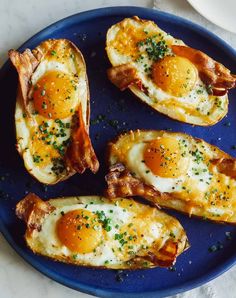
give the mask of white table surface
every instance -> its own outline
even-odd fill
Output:
[[[7,56],[8,49],[13,48],[17,48],[26,40],[34,34],[48,25],[60,19],[78,12],[99,7],[123,5],[131,5],[153,7],[153,1],[149,0],[131,0],[127,1],[121,0],[114,1],[102,0],[81,0],[43,0],[39,1],[31,0],[0,0],[0,66],[3,64]],[[83,298],[92,296],[80,293],[65,287],[49,279],[38,272],[25,262],[17,255],[0,234],[0,298],[26,298],[30,297],[37,298]],[[176,296],[179,298],[236,298],[236,266],[226,273],[204,286]],[[228,32],[220,28],[209,22],[192,9],[192,7],[184,0],[157,0],[157,7],[162,10],[170,12],[187,18],[201,24],[224,39],[236,49],[236,35]]]

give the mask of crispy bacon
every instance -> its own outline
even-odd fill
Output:
[[[133,196],[142,196],[146,198],[151,198],[152,202],[156,196],[156,198],[161,196],[163,200],[167,199],[168,195],[164,193],[161,193],[152,187],[145,184],[137,178],[133,177],[131,173],[127,170],[123,164],[116,164],[110,167],[109,172],[105,177],[108,187],[106,193],[110,198],[120,197]]]
[[[108,77],[110,81],[122,91],[126,89],[130,86],[134,84],[136,84],[138,88],[142,91],[144,91],[141,80],[138,77],[136,69],[129,63],[125,64],[123,64],[118,66],[112,67],[111,68],[107,70]]]
[[[217,166],[217,168],[219,172],[224,174],[234,179],[236,179],[236,159],[226,158],[220,158],[222,159],[217,159],[211,160],[211,163]]]
[[[173,45],[172,48],[173,52],[177,55],[188,59],[197,67],[201,79],[206,85],[211,86],[212,90],[212,94],[217,96],[221,96],[227,93],[229,89],[236,88],[236,75],[231,74],[229,69],[228,69],[223,65],[217,62],[207,55],[199,50],[194,49],[190,47],[177,45]]]
[[[157,250],[149,253],[145,258],[145,259],[149,260],[154,264],[157,266],[164,267],[168,267],[172,266],[175,262],[178,255],[178,243],[171,240],[168,240],[160,250]]]
[[[83,119],[82,112],[82,108],[81,103],[77,113],[77,122],[73,129],[71,138],[71,142],[66,152],[65,160],[67,165],[69,169],[72,169],[82,174],[88,167],[94,173],[96,173],[99,167],[99,163],[93,148],[87,131]]]
[[[173,266],[175,262],[177,257],[182,251],[178,252],[178,246],[179,248],[178,242],[174,242],[173,240],[167,240],[163,246],[162,248],[156,247],[155,244],[147,250],[141,250],[134,258],[129,261],[130,265],[133,269],[145,267],[145,261],[149,261],[152,265],[149,264],[146,268],[155,267],[157,266],[162,267],[168,267]],[[184,249],[188,249],[189,245],[186,237],[185,242],[186,240],[186,245]]]
[[[41,230],[41,226],[45,216],[46,215],[50,213],[56,208],[52,206],[47,202],[42,201],[38,196],[33,193],[29,193],[26,197],[17,204],[16,209],[16,214],[20,219],[24,220],[27,224],[28,229],[31,231],[35,229],[39,231]]]
[[[22,97],[24,107],[28,115],[30,117],[30,113],[28,109],[28,94],[30,86],[31,77],[34,71],[38,65],[40,61],[42,53],[35,51],[33,54],[30,49],[26,49],[22,54],[14,50],[10,50],[8,53],[9,57],[11,61],[15,67],[18,73],[19,80],[19,84]]]

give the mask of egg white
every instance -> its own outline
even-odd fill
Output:
[[[115,228],[115,224],[121,225],[128,221],[131,216],[130,212],[124,212],[122,208],[114,206],[96,205],[89,205],[85,208],[86,204],[80,204],[78,205],[74,205],[67,207],[62,207],[58,209],[48,216],[46,217],[40,233],[37,233],[37,237],[34,241],[38,241],[43,249],[47,255],[60,255],[62,254],[66,256],[72,257],[75,253],[71,251],[66,246],[62,245],[60,241],[55,233],[55,227],[58,220],[62,217],[61,212],[67,213],[69,211],[80,209],[87,210],[91,212],[103,211],[108,218],[112,215],[108,210],[113,210],[112,219],[112,230],[107,233],[109,241],[109,245],[105,242],[101,244],[96,248],[96,252],[86,253],[87,254],[76,253],[76,260],[84,261],[88,263],[92,262],[96,266],[100,266],[104,265],[105,261],[109,260],[110,263],[119,263],[118,258],[112,250],[112,248],[117,246],[117,242],[114,238],[114,234],[118,232],[119,230]],[[47,236],[50,235],[50,238]]]
[[[175,192],[179,192],[183,190],[183,183],[186,179],[190,178],[194,178],[197,182],[197,186],[199,190],[203,191],[203,192],[207,190],[209,186],[205,181],[211,182],[212,176],[204,162],[197,163],[192,155],[188,154],[189,165],[186,173],[178,177],[174,178],[167,178],[158,176],[153,174],[152,171],[146,166],[144,158],[144,154],[146,143],[142,142],[133,145],[129,151],[127,157],[127,165],[128,167],[136,177],[141,178],[146,184],[154,186],[158,191],[170,193]],[[193,150],[195,149],[194,145],[188,142],[186,144],[189,150]],[[176,137],[177,141],[181,141],[181,137]],[[146,138],[145,142],[148,140]]]
[[[136,144],[129,150],[127,158],[127,165],[128,167],[132,172],[135,177],[140,178],[147,184],[149,185],[153,185],[158,191],[163,192],[172,192],[177,190],[180,186],[183,177],[173,178],[164,178],[153,174],[150,170],[146,165],[144,161],[144,157],[143,155],[146,144],[142,143],[137,143],[139,144]]]

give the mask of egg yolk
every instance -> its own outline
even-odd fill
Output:
[[[143,25],[142,27],[137,27],[132,25],[126,24],[126,25],[121,27],[119,31],[117,32],[115,37],[113,41],[107,46],[111,46],[112,47],[121,54],[125,55],[130,56],[134,59],[136,59],[140,54],[138,50],[137,44],[148,37],[153,34],[155,34],[155,31],[154,33],[149,30],[150,32],[148,35],[146,30],[145,32]]]
[[[60,157],[60,155],[57,150],[50,145],[45,144],[45,142],[41,140],[37,139],[35,139],[31,144],[30,150],[32,155],[34,164],[38,166],[40,168],[44,167],[52,163],[52,160]]]
[[[144,153],[144,161],[146,165],[151,171],[154,174],[161,177],[172,178],[178,177],[186,173],[188,166],[189,162],[188,158],[184,157],[184,152],[180,148],[179,141],[173,138],[167,137],[162,137],[151,141],[146,145]]]
[[[197,80],[198,74],[196,67],[187,59],[182,57],[174,56],[166,56],[166,57],[155,63],[152,68],[152,77],[155,84],[163,90],[168,93],[174,96],[180,97],[186,95],[192,91],[195,85]]]
[[[61,119],[66,118],[71,115],[78,102],[78,99],[76,95],[77,83],[77,79],[59,71],[49,71],[39,79],[37,83],[34,87],[33,97],[35,109],[39,114],[47,118],[57,119]]]
[[[61,242],[68,248],[72,251],[78,253],[89,253],[93,251],[97,247],[101,241],[102,237],[102,229],[101,224],[97,221],[97,217],[89,211],[80,209],[71,211],[64,214],[59,220],[56,227],[58,236]]]

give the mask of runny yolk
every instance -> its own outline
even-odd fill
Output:
[[[180,97],[185,96],[192,91],[196,83],[198,75],[198,72],[195,66],[187,59],[182,57],[174,56],[166,56],[166,57],[157,62],[153,66],[152,71],[152,75],[154,83],[163,90],[168,93],[174,96]]]
[[[52,163],[52,160],[60,157],[60,155],[58,151],[50,145],[46,144],[45,143],[43,140],[38,139],[34,139],[31,144],[30,150],[33,157],[34,165],[40,168],[44,167]]]
[[[41,115],[47,118],[58,119],[62,119],[70,116],[71,115],[78,102],[78,99],[76,95],[77,83],[77,79],[66,74],[60,71],[48,71],[39,79],[37,83],[34,87],[33,97],[35,109]]]
[[[73,252],[78,253],[89,253],[93,251],[98,245],[101,241],[102,237],[102,228],[100,223],[98,223],[97,218],[94,214],[89,211],[80,209],[76,210],[70,211],[64,214],[59,220],[56,228],[58,236],[63,245],[64,245],[68,248]]]
[[[152,172],[154,174],[161,177],[169,178],[173,178],[178,177],[186,173],[189,163],[188,158],[184,157],[184,152],[180,148],[179,141],[173,138],[169,137],[162,137],[151,141],[146,145],[144,153],[144,161],[146,165]]]

